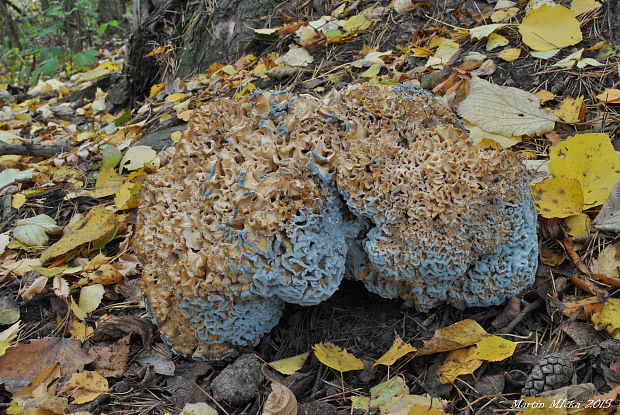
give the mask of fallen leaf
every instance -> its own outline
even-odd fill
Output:
[[[562,313],[569,317],[577,319],[587,319],[591,317],[593,313],[600,311],[604,302],[604,300],[598,297],[594,296],[575,300],[566,300],[562,302],[563,308]]]
[[[371,21],[366,18],[363,14],[359,14],[351,17],[345,21],[342,25],[343,29],[350,33],[354,33],[365,30],[370,27]]]
[[[44,276],[41,276],[36,278],[33,282],[26,286],[21,288],[18,292],[18,295],[22,297],[23,299],[27,301],[31,299],[35,296],[40,294],[43,292],[48,281],[48,278]]]
[[[286,375],[290,375],[296,372],[302,368],[309,355],[309,351],[305,353],[301,354],[269,363],[269,366],[281,373]]]
[[[573,12],[575,16],[579,16],[586,13],[596,10],[602,6],[598,1],[594,0],[572,0],[570,10]]]
[[[519,12],[519,8],[515,7],[510,7],[510,8],[499,10],[494,11],[491,15],[491,21],[494,23],[506,23],[511,21]]]
[[[206,403],[204,402],[197,403],[186,403],[181,412],[181,415],[217,415],[217,411]]]
[[[608,298],[599,311],[594,313],[591,318],[595,328],[598,330],[605,330],[615,339],[620,340],[620,299],[612,298]]]
[[[386,381],[381,383],[371,388],[370,389],[370,410],[378,410],[386,405],[396,397],[408,394],[409,390],[402,376],[396,376]]]
[[[568,217],[564,221],[564,225],[566,226],[567,232],[571,237],[583,237],[588,235],[590,231],[592,221],[587,214],[582,213],[580,214]]]
[[[125,181],[116,191],[114,201],[117,209],[122,210],[132,209],[138,207],[139,199],[139,195],[141,184],[139,183],[134,183],[129,181]]]
[[[59,392],[59,393],[70,396],[74,398],[74,404],[82,404],[93,401],[102,394],[108,391],[108,380],[95,371],[84,371],[84,372],[72,374],[71,378],[67,381]]]
[[[547,60],[553,57],[559,53],[561,49],[551,49],[551,50],[539,52],[535,51],[530,51],[530,55],[536,58]]]
[[[27,384],[43,369],[50,366],[56,362],[60,363],[63,375],[74,373],[93,361],[96,357],[84,351],[79,340],[68,338],[61,338],[47,337],[42,339],[31,339],[29,343],[22,343],[8,349],[4,356],[0,356],[0,382],[4,383],[5,389],[12,393],[18,390]]]
[[[606,247],[600,252],[598,256],[589,266],[593,274],[602,274],[613,277],[619,277],[620,273],[618,269],[620,265],[620,243],[615,243]]]
[[[452,58],[456,55],[460,47],[458,43],[447,39],[445,39],[439,46],[435,52],[433,56],[429,57],[429,58],[425,66],[434,68],[442,66],[448,64]]]
[[[43,214],[17,221],[15,227],[12,232],[15,238],[25,245],[30,246],[41,246],[46,245],[49,240],[48,234],[54,235],[59,233],[62,231],[62,227],[57,226],[56,221],[47,215]]]
[[[179,92],[170,95],[166,97],[166,101],[169,102],[176,102],[181,100],[185,98],[188,95],[185,93]]]
[[[491,33],[488,37],[487,41],[486,48],[487,51],[491,51],[496,48],[508,45],[509,43],[508,39],[501,35],[495,33]]]
[[[550,154],[549,170],[555,177],[560,176],[577,180],[582,184],[585,209],[603,204],[609,196],[614,185],[620,181],[620,158],[616,153],[607,133],[589,133],[587,134],[579,134],[569,137],[564,142],[549,148]]]
[[[568,123],[576,123],[581,120],[584,107],[584,99],[581,95],[580,97],[574,99],[569,97],[564,99],[560,104],[558,108],[553,113],[563,120]]]
[[[129,344],[131,336],[132,335],[128,334],[109,346],[93,346],[91,350],[92,350],[100,357],[92,363],[93,368],[97,370],[103,377],[121,377],[125,372],[129,358]]]
[[[90,280],[91,283],[105,285],[110,285],[115,284],[123,280],[124,277],[122,273],[117,269],[116,264],[104,264],[92,272],[87,272],[82,275]]]
[[[5,252],[6,248],[10,241],[10,237],[9,232],[5,232],[0,234],[0,255],[1,255]]]
[[[379,365],[391,366],[399,359],[404,356],[417,350],[416,348],[406,343],[397,335],[395,339],[389,350],[376,361],[373,365],[373,367]]]
[[[512,356],[516,348],[517,343],[504,339],[498,336],[488,336],[477,342],[475,346],[471,348],[468,359],[482,360],[496,362],[504,360]]]
[[[142,145],[137,145],[129,148],[123,157],[120,162],[119,171],[122,173],[123,169],[132,170],[136,170],[144,167],[147,163],[151,163],[158,167],[159,165],[159,159],[157,156],[157,152],[148,146]]]
[[[450,351],[463,348],[475,344],[483,338],[490,335],[475,321],[470,319],[466,319],[449,326],[436,330],[432,338],[424,342],[424,347],[418,350],[417,356],[421,356],[436,353]]]
[[[519,31],[522,36],[523,42],[535,51],[547,51],[573,45],[582,41],[582,35],[580,25],[572,11],[560,5],[543,5],[538,8],[529,11],[519,26]]]
[[[94,191],[90,192],[90,195],[94,198],[100,198],[104,197],[109,196],[116,193],[121,186],[123,182],[122,177],[118,174],[114,168],[102,168],[99,173],[96,182]]]
[[[351,402],[351,406],[354,411],[357,410],[363,410],[365,414],[369,411],[370,407],[370,397],[362,396],[354,396],[350,397]]]
[[[52,288],[55,295],[61,298],[68,298],[70,291],[69,285],[66,279],[61,276],[55,276],[53,279],[53,284]]]
[[[20,310],[18,304],[13,297],[8,295],[0,296],[0,325],[5,325],[12,324],[18,321],[20,317]]]
[[[609,197],[592,223],[594,228],[606,232],[620,232],[620,182],[613,187]]]
[[[538,135],[553,130],[558,117],[541,109],[539,99],[531,93],[515,88],[498,86],[474,76],[469,82],[470,91],[467,97],[457,106],[457,113],[471,123],[486,131],[506,136]]]
[[[343,372],[355,370],[360,370],[364,368],[364,364],[362,361],[346,351],[335,345],[330,343],[321,343],[313,346],[314,353],[318,360],[325,365],[333,369]]]
[[[499,52],[497,56],[505,61],[510,62],[511,62],[519,58],[521,51],[519,48],[508,48]]]
[[[584,194],[579,180],[573,178],[560,176],[556,177],[547,178],[531,187],[530,185],[531,192],[537,212],[542,216],[546,218],[563,218],[579,214],[582,212],[584,205]]]
[[[490,35],[496,30],[505,26],[505,24],[498,23],[500,24],[490,24],[478,26],[474,28],[467,30],[472,40],[479,40],[484,38]]]
[[[286,65],[292,67],[304,67],[313,62],[314,58],[310,55],[306,49],[299,47],[295,47],[291,44],[288,52],[279,58],[274,62],[278,65]]]
[[[160,84],[156,84],[152,85],[150,90],[149,97],[151,98],[161,91],[165,88],[165,83],[158,83]]]
[[[471,374],[482,365],[483,360],[480,360],[471,358],[470,349],[463,348],[451,351],[437,372],[441,383],[451,383],[455,381],[458,376]]]
[[[540,103],[543,104],[549,101],[555,99],[556,95],[549,91],[545,90],[540,90],[534,95],[536,96],[540,99]]]
[[[272,381],[271,386],[272,391],[268,396],[264,404],[262,415],[297,415],[298,411],[297,399],[293,393],[289,388],[278,382]]]
[[[90,210],[85,217],[77,221],[67,229],[61,239],[52,245],[43,252],[41,256],[41,262],[45,262],[51,259],[64,254],[84,244],[101,239],[115,232],[121,221],[121,217],[102,206],[96,206]]]
[[[92,313],[94,311],[98,308],[101,301],[105,292],[103,285],[99,284],[88,286],[81,289],[78,304],[81,310],[88,314]]]
[[[376,77],[379,73],[382,67],[382,65],[378,64],[372,64],[367,70],[360,74],[360,76],[368,78],[372,78]]]
[[[79,320],[71,320],[69,324],[69,331],[72,337],[83,342],[92,337],[94,333],[94,329],[90,326],[84,322]]]
[[[620,89],[610,88],[606,88],[601,94],[597,95],[596,94],[596,98],[602,102],[607,103],[620,103]]]
[[[573,68],[577,62],[581,59],[584,49],[582,48],[575,52],[562,59],[553,65],[551,66],[567,69]]]
[[[14,195],[13,195],[11,203],[12,208],[16,209],[20,209],[25,203],[27,199],[26,200],[26,196],[22,193],[18,193]]]

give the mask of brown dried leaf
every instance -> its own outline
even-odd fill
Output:
[[[129,347],[130,335],[128,334],[114,343],[108,346],[93,346],[92,349],[99,357],[93,364],[94,368],[105,377],[118,377],[122,376],[126,369],[129,355]]]
[[[154,327],[151,321],[147,319],[129,316],[123,317],[118,317],[114,316],[104,321],[96,330],[95,337],[99,338],[107,336],[112,337],[119,337],[125,334],[138,334],[141,338],[143,346],[148,346],[152,344],[154,332]]]
[[[52,365],[56,362],[60,363],[62,375],[70,374],[83,369],[84,365],[92,362],[96,356],[83,350],[79,340],[69,338],[47,337],[47,338],[31,340],[29,344],[23,343],[8,349],[4,355],[0,357],[0,382],[4,383],[5,389],[13,393],[29,383],[41,370]]]

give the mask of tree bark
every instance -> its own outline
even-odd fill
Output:
[[[19,31],[15,22],[15,21],[9,11],[8,6],[11,4],[4,0],[0,0],[0,26],[4,29],[0,29],[0,33],[6,34],[9,40],[9,43],[12,48],[17,48],[20,46],[19,39]]]
[[[130,38],[124,66],[122,80],[108,97],[115,104],[121,104],[128,101],[132,104],[144,97],[153,84],[165,81],[164,77],[184,77],[205,71],[213,62],[230,62],[245,53],[255,50],[249,45],[253,35],[252,28],[261,27],[266,23],[259,18],[270,15],[282,0],[203,0],[199,1],[185,0],[160,0],[159,8],[153,9],[157,4],[152,0],[133,0],[134,7],[139,6],[138,19],[143,19]],[[157,56],[144,57],[156,47],[168,45],[173,49],[173,60],[160,60]]]

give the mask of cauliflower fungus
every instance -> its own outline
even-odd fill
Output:
[[[365,84],[333,92],[323,99],[277,91],[257,91],[241,99],[219,98],[195,112],[169,164],[145,181],[138,215],[135,248],[144,266],[143,278],[148,307],[163,334],[176,352],[204,359],[219,359],[235,353],[243,346],[254,345],[277,324],[285,303],[312,305],[331,297],[344,277],[361,280],[370,291],[386,298],[399,298],[424,311],[445,302],[458,308],[499,304],[532,283],[537,263],[536,216],[518,158],[508,151],[482,150],[473,145],[455,115],[424,91],[404,86],[374,86]]]

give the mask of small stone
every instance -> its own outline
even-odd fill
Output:
[[[223,401],[233,406],[241,405],[250,401],[259,392],[259,386],[263,380],[263,376],[261,372],[261,363],[254,354],[246,354],[241,356],[233,363],[228,366],[217,376],[213,380],[211,387],[214,398],[218,401]]]
[[[298,406],[298,410],[297,415],[337,415],[338,413],[337,408],[334,406],[325,402],[319,401],[313,401],[313,402],[301,404]]]

